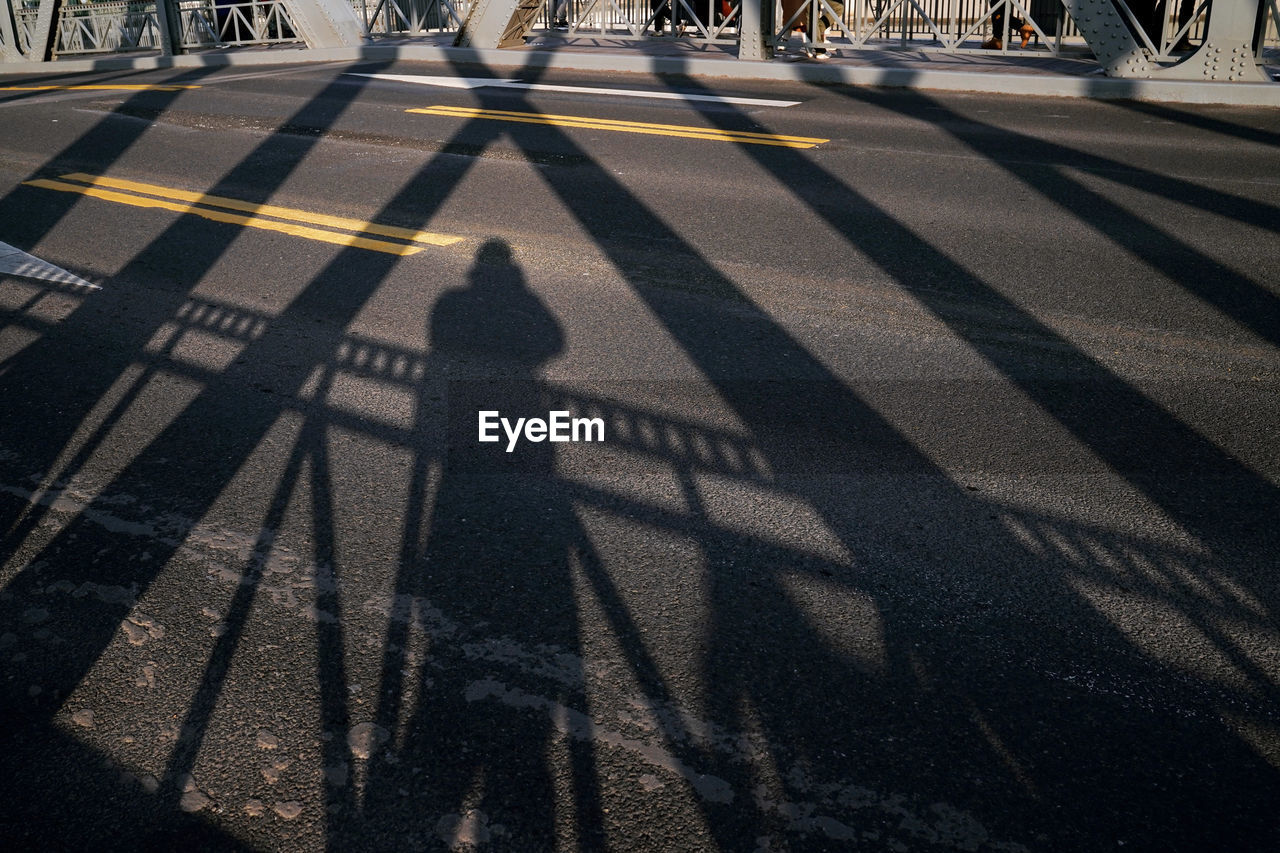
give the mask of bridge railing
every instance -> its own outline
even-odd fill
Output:
[[[842,4],[824,0],[801,0],[776,4],[773,44],[781,48],[793,43],[798,27],[816,33],[814,17],[828,19],[833,25],[821,38],[837,49],[898,49],[962,52],[985,50],[1006,53],[1027,50],[1044,53],[1089,53],[1089,47],[1060,0],[850,0]],[[602,35],[617,38],[639,38],[672,34],[697,41],[735,40],[740,12],[740,0],[572,0],[568,35]],[[1173,59],[1187,39],[1198,40],[1203,34],[1209,0],[1160,0],[1134,11],[1122,0],[1116,0],[1122,15],[1146,25],[1134,27],[1156,59]],[[1018,27],[1024,23],[1029,27],[1025,46]],[[1275,26],[1272,22],[1268,41],[1276,43]],[[550,26],[550,12],[543,17],[544,26]]]
[[[390,35],[421,35],[445,32],[456,32],[465,19],[471,5],[471,0],[352,0],[353,9],[364,24],[367,33],[374,37]]]
[[[54,55],[83,55],[158,50],[161,43],[154,2],[65,2],[60,9],[55,30]]]
[[[302,41],[285,3],[274,0],[247,0],[240,2],[217,0],[179,0],[178,5],[182,48],[190,49],[218,46],[241,46],[278,44]]]

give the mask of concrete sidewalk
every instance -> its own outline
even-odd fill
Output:
[[[84,59],[66,59],[44,64],[0,64],[0,74],[82,73],[102,70],[269,65],[325,61],[411,61],[480,64],[500,72],[515,68],[545,68],[799,82],[1020,95],[1280,107],[1280,83],[1242,83],[1106,78],[1091,54],[1083,50],[1077,58],[1055,56],[1032,48],[1025,51],[952,53],[922,50],[840,48],[838,41],[829,61],[816,62],[793,50],[766,61],[739,61],[733,42],[708,43],[687,38],[634,39],[561,35],[550,31],[535,31],[523,47],[493,50],[452,47],[453,33],[411,38],[381,38],[358,47],[313,50],[291,47],[223,49],[165,57],[154,53]],[[1280,80],[1280,56],[1271,53],[1264,66],[1274,80]]]

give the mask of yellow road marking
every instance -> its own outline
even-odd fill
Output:
[[[426,108],[408,109],[408,113],[464,118],[475,118],[576,128],[613,131],[795,148],[811,148],[829,141],[828,139],[726,130],[679,125],[671,125],[576,116],[495,110],[439,105]]]
[[[200,88],[198,85],[123,84],[94,84],[92,85],[46,85],[24,86],[0,86],[0,91],[87,91],[110,90],[139,91],[156,91],[167,92]]]
[[[72,192],[99,199],[145,208],[158,208],[185,214],[190,214],[214,221],[262,229],[334,244],[361,248],[403,256],[412,255],[422,251],[421,247],[378,240],[250,216],[245,216],[176,202],[125,194],[108,190],[44,179],[25,181],[25,185],[66,192]]]
[[[236,199],[187,191],[146,183],[89,175],[81,172],[61,175],[63,180],[147,194],[168,199],[306,223],[402,239],[434,246],[446,246],[461,242],[462,237],[421,231],[284,207],[247,202]]]

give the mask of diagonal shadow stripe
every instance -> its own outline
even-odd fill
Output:
[[[795,152],[741,149],[777,177],[798,176],[791,191],[854,248],[866,254],[937,318],[1052,415],[1085,445],[1194,534],[1222,549],[1233,550],[1239,534],[1252,529],[1280,503],[1280,489],[1143,395],[1141,391],[959,264],[808,158]],[[1182,258],[1198,258],[1202,277],[1206,266],[1223,276],[1187,279],[1185,267],[1173,268],[1135,242],[1133,249],[1191,290],[1269,340],[1280,343],[1280,300],[1254,283],[1233,274],[1154,228],[1143,237],[1173,247]],[[932,270],[953,294],[996,306],[1007,318],[1063,352],[1074,379],[1068,384],[1050,384],[1015,352],[977,333],[981,331],[953,310],[946,292],[923,284],[914,272],[922,267]],[[1066,178],[1038,169],[1029,172],[996,159],[995,163],[1085,221],[1108,203]],[[877,212],[875,230],[852,228],[845,211],[852,206]],[[899,101],[872,91],[850,90],[846,96],[899,112]],[[925,106],[958,120],[957,114],[921,95],[906,95],[907,108],[916,111]],[[1061,147],[1011,135],[1044,156],[1077,154]],[[805,187],[842,186],[842,196],[835,200]],[[981,154],[982,150],[964,131],[950,131]],[[693,78],[676,78],[672,84],[697,87]],[[1189,491],[1184,485],[1188,476],[1194,477],[1199,488]],[[713,122],[731,121],[718,112],[708,114]],[[727,354],[707,353],[708,362],[727,358]],[[1126,234],[1107,234],[1126,246]],[[1182,183],[1160,179],[1161,184],[1183,188]],[[1103,158],[1085,158],[1099,165]],[[982,139],[993,129],[984,127]]]

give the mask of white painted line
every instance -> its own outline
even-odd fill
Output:
[[[20,250],[6,243],[0,242],[0,275],[9,275],[97,290],[101,287],[84,280],[63,269]]]
[[[442,76],[349,73],[347,75],[450,88],[470,89],[479,88],[504,88],[641,98],[770,107],[788,107],[797,105],[802,102],[660,91],[602,88],[535,83],[524,83],[512,79],[490,78],[469,78]]]
[[[357,76],[369,78],[436,86],[448,88],[469,89],[492,86],[508,86],[515,83],[515,79],[491,78],[470,78],[445,76],[400,75],[392,74],[369,74],[349,72],[343,76]]]

